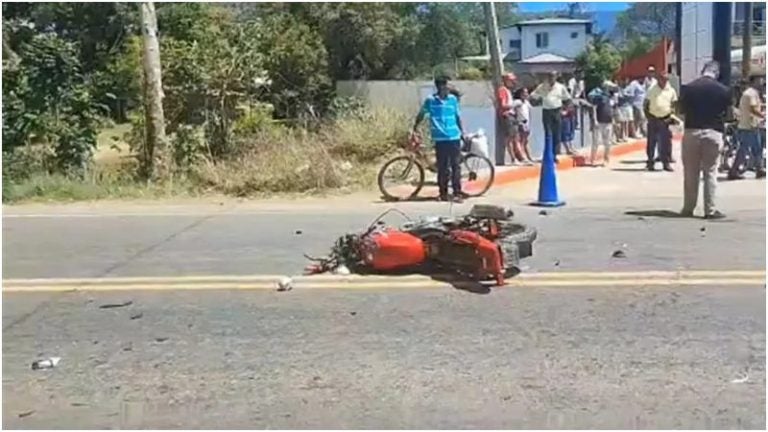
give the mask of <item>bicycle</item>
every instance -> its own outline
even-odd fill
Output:
[[[389,201],[398,201],[412,199],[416,197],[425,185],[426,179],[426,171],[437,173],[436,161],[427,152],[422,145],[422,141],[420,135],[412,135],[409,140],[402,145],[405,154],[398,155],[384,163],[378,174],[378,186],[384,198]],[[495,166],[487,157],[466,146],[462,146],[461,157],[461,174],[463,190],[470,197],[479,197],[486,193],[492,185],[495,175]],[[392,188],[387,186],[387,180],[391,176],[402,183]],[[470,141],[476,139],[479,134],[474,134],[467,137]],[[395,188],[407,191],[402,194],[395,193]],[[404,164],[402,171],[397,168],[397,164]]]

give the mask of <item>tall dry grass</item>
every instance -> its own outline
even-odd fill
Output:
[[[377,111],[343,118],[320,125],[314,130],[277,126],[266,128],[238,138],[237,153],[226,160],[218,163],[207,162],[200,164],[194,172],[194,180],[206,188],[236,196],[247,196],[273,192],[279,193],[324,191],[336,189],[360,189],[374,186],[379,164],[390,155],[407,136],[410,121],[402,115],[391,111]]]

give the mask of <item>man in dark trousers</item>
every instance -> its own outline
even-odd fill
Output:
[[[545,134],[552,136],[553,152],[556,161],[561,149],[561,112],[563,107],[566,102],[571,100],[571,96],[566,87],[557,81],[558,76],[557,72],[553,71],[547,75],[547,81],[539,85],[531,94],[531,99],[537,102],[540,102],[543,109],[542,118]]]
[[[447,77],[440,77],[435,80],[437,92],[425,100],[413,126],[412,134],[415,134],[425,115],[429,117],[431,134],[435,146],[437,161],[437,172],[439,191],[439,199],[446,202],[449,198],[448,191],[448,184],[450,179],[453,191],[453,200],[460,203],[466,196],[462,191],[460,166],[462,141],[464,134],[460,116],[458,97],[451,93]]]
[[[672,147],[670,125],[673,120],[674,109],[678,99],[677,93],[668,80],[667,74],[663,72],[658,75],[658,81],[649,88],[644,105],[645,113],[648,120],[647,153],[647,168],[650,172],[655,170],[656,152],[658,148],[658,153],[665,171],[673,171],[671,164],[672,155],[671,148]]]
[[[720,149],[723,145],[724,123],[731,99],[730,89],[717,81],[720,69],[717,62],[711,61],[704,66],[701,77],[681,88],[681,108],[685,117],[685,128],[682,146],[682,160],[684,172],[684,203],[681,216],[692,217],[697,203],[700,178],[703,173],[704,191],[704,218],[709,219],[721,219],[726,216],[715,207],[715,196],[718,158]]]

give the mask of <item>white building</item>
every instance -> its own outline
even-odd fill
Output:
[[[560,18],[523,21],[516,24],[499,30],[501,51],[506,53],[505,61],[516,62],[521,61],[545,54],[564,58],[572,61],[586,48],[591,38],[592,22],[588,20]]]

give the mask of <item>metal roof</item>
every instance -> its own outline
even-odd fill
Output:
[[[578,24],[590,24],[593,22],[591,20],[581,19],[559,18],[543,18],[545,19],[527,20],[521,21],[515,24],[503,27],[504,28],[509,28],[519,26],[541,25]]]
[[[569,58],[550,53],[543,53],[522,60],[520,63],[529,64],[539,64],[550,63],[548,64],[557,63],[571,63],[575,60]]]

